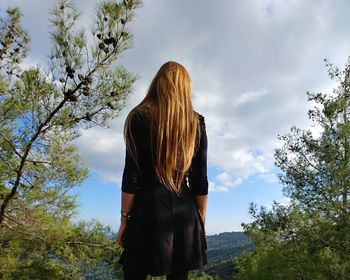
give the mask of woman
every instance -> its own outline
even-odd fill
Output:
[[[124,134],[126,146],[125,166],[122,181],[121,224],[118,234],[117,241],[124,248],[119,262],[123,267],[125,280],[146,279],[147,275],[157,276],[166,275],[167,279],[174,279],[178,280],[187,279],[189,270],[200,269],[207,263],[205,229],[208,187],[207,172],[207,138],[204,117],[193,110],[191,100],[190,78],[187,71],[181,64],[171,61],[162,65],[152,82],[146,96],[141,103],[131,110],[127,117],[124,128]]]

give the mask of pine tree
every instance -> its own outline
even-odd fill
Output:
[[[76,147],[70,142],[80,136],[83,129],[89,129],[95,126],[109,127],[109,121],[118,116],[132,90],[136,76],[117,64],[120,55],[132,46],[132,36],[128,30],[128,26],[140,4],[139,0],[111,1],[103,1],[96,6],[93,26],[91,34],[78,27],[80,13],[71,1],[60,0],[51,12],[51,37],[53,46],[49,56],[47,67],[36,66],[24,69],[22,63],[28,53],[29,37],[21,25],[21,15],[18,8],[9,8],[0,23],[0,189],[0,274],[3,279],[85,279],[84,275],[103,267],[102,271],[110,271],[111,279],[115,278],[116,259],[121,250],[113,239],[111,229],[103,226],[97,221],[73,223],[72,219],[77,213],[76,197],[68,193],[71,188],[81,185],[88,175],[88,168],[79,155]]]
[[[350,279],[350,208],[349,203],[350,193],[350,66],[350,57],[343,71],[325,60],[330,78],[337,82],[337,86],[332,93],[308,93],[308,100],[314,102],[315,106],[308,113],[309,117],[320,129],[321,133],[317,136],[313,135],[310,129],[304,130],[293,127],[289,133],[278,138],[285,144],[275,152],[276,166],[283,170],[279,177],[281,182],[284,186],[284,194],[290,198],[290,205],[282,205],[275,202],[271,211],[263,207],[258,209],[256,205],[251,205],[250,212],[255,220],[251,224],[243,224],[246,231],[256,244],[256,251],[250,254],[246,254],[237,260],[238,266],[240,271],[238,279]]]

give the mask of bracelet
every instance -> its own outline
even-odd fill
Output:
[[[129,216],[129,212],[121,210],[121,216],[124,217],[128,217]]]

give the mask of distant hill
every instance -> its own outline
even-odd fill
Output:
[[[240,255],[245,251],[252,251],[254,247],[249,237],[242,232],[226,232],[218,234],[207,236],[208,246],[207,254],[208,258],[208,265],[206,265],[204,271],[211,276],[216,276],[216,279],[224,280],[228,279],[232,279],[234,272],[235,268],[233,263],[232,258]]]

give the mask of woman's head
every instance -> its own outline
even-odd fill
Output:
[[[128,115],[125,125],[124,132],[127,147],[137,163],[137,149],[136,144],[131,134],[130,125],[133,115],[138,112],[142,112],[147,107],[150,111],[149,118],[151,122],[150,140],[154,141],[151,146],[156,176],[160,182],[178,193],[181,191],[181,184],[190,166],[195,147],[195,142],[197,134],[197,128],[199,124],[198,115],[193,109],[191,99],[191,82],[190,77],[185,67],[178,63],[173,61],[169,61],[162,65],[153,79],[145,97]]]
[[[178,63],[173,61],[169,61],[162,65],[158,71],[151,84],[147,94],[144,100],[151,100],[157,104],[168,103],[172,103],[175,105],[186,104],[190,99],[191,85],[191,81],[188,73],[184,66]]]

